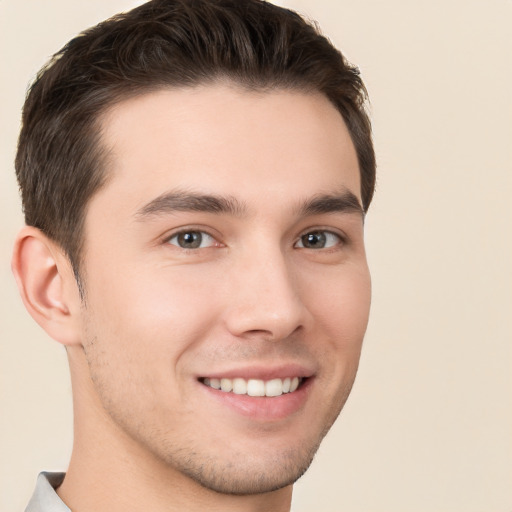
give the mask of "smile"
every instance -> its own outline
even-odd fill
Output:
[[[226,378],[205,378],[201,379],[202,383],[214,389],[228,393],[232,393],[240,395],[246,395],[254,397],[273,397],[280,396],[287,393],[292,393],[297,390],[304,379],[301,377],[290,377],[283,379],[277,378],[265,381],[260,379]]]

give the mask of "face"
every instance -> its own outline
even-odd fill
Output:
[[[122,102],[103,117],[104,143],[111,152],[108,184],[90,200],[85,224],[84,277],[86,299],[83,309],[83,342],[94,395],[100,401],[112,428],[123,430],[127,443],[206,487],[223,493],[261,493],[291,484],[306,470],[319,444],[343,406],[355,377],[370,305],[370,281],[364,249],[359,172],[355,150],[340,114],[323,96],[290,91],[248,92],[226,84],[155,92]]]

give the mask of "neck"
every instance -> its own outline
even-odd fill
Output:
[[[85,372],[76,371],[76,360],[71,366],[73,387],[75,434],[71,461],[64,481],[57,491],[59,496],[70,509],[82,512],[124,512],[128,509],[132,512],[164,512],[183,511],[192,512],[208,510],[212,512],[268,512],[289,512],[291,503],[292,486],[266,493],[254,495],[232,495],[222,494],[206,488],[153,455],[150,451],[123,431],[106,413],[94,392],[94,387]]]

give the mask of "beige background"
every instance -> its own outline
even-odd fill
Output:
[[[291,0],[285,3],[315,18],[351,61],[359,64],[371,95],[379,172],[377,196],[367,221],[367,240],[374,285],[373,309],[358,380],[342,417],[328,437],[308,474],[295,486],[294,511],[399,512],[512,512],[512,359],[511,355],[512,311],[512,163],[512,2],[508,0],[357,1]],[[70,388],[64,351],[32,322],[19,300],[9,268],[10,247],[22,220],[12,164],[25,86],[48,57],[79,30],[139,2],[126,0],[0,0],[1,104],[0,191],[0,308],[1,315],[0,400],[0,511],[23,510],[39,470],[65,470],[71,444]]]

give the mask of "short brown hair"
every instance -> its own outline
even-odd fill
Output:
[[[367,211],[373,195],[375,183],[375,162],[370,123],[365,107],[367,94],[359,74],[317,29],[294,12],[260,0],[152,0],[128,12],[115,16],[80,34],[59,51],[39,73],[29,91],[24,107],[16,163],[16,171],[21,191],[26,223],[40,229],[66,251],[78,279],[83,223],[88,201],[108,177],[100,137],[99,117],[109,106],[131,96],[166,87],[188,87],[226,78],[248,89],[267,89],[280,88],[319,92],[325,95],[340,112],[351,135],[359,161],[363,207]]]

